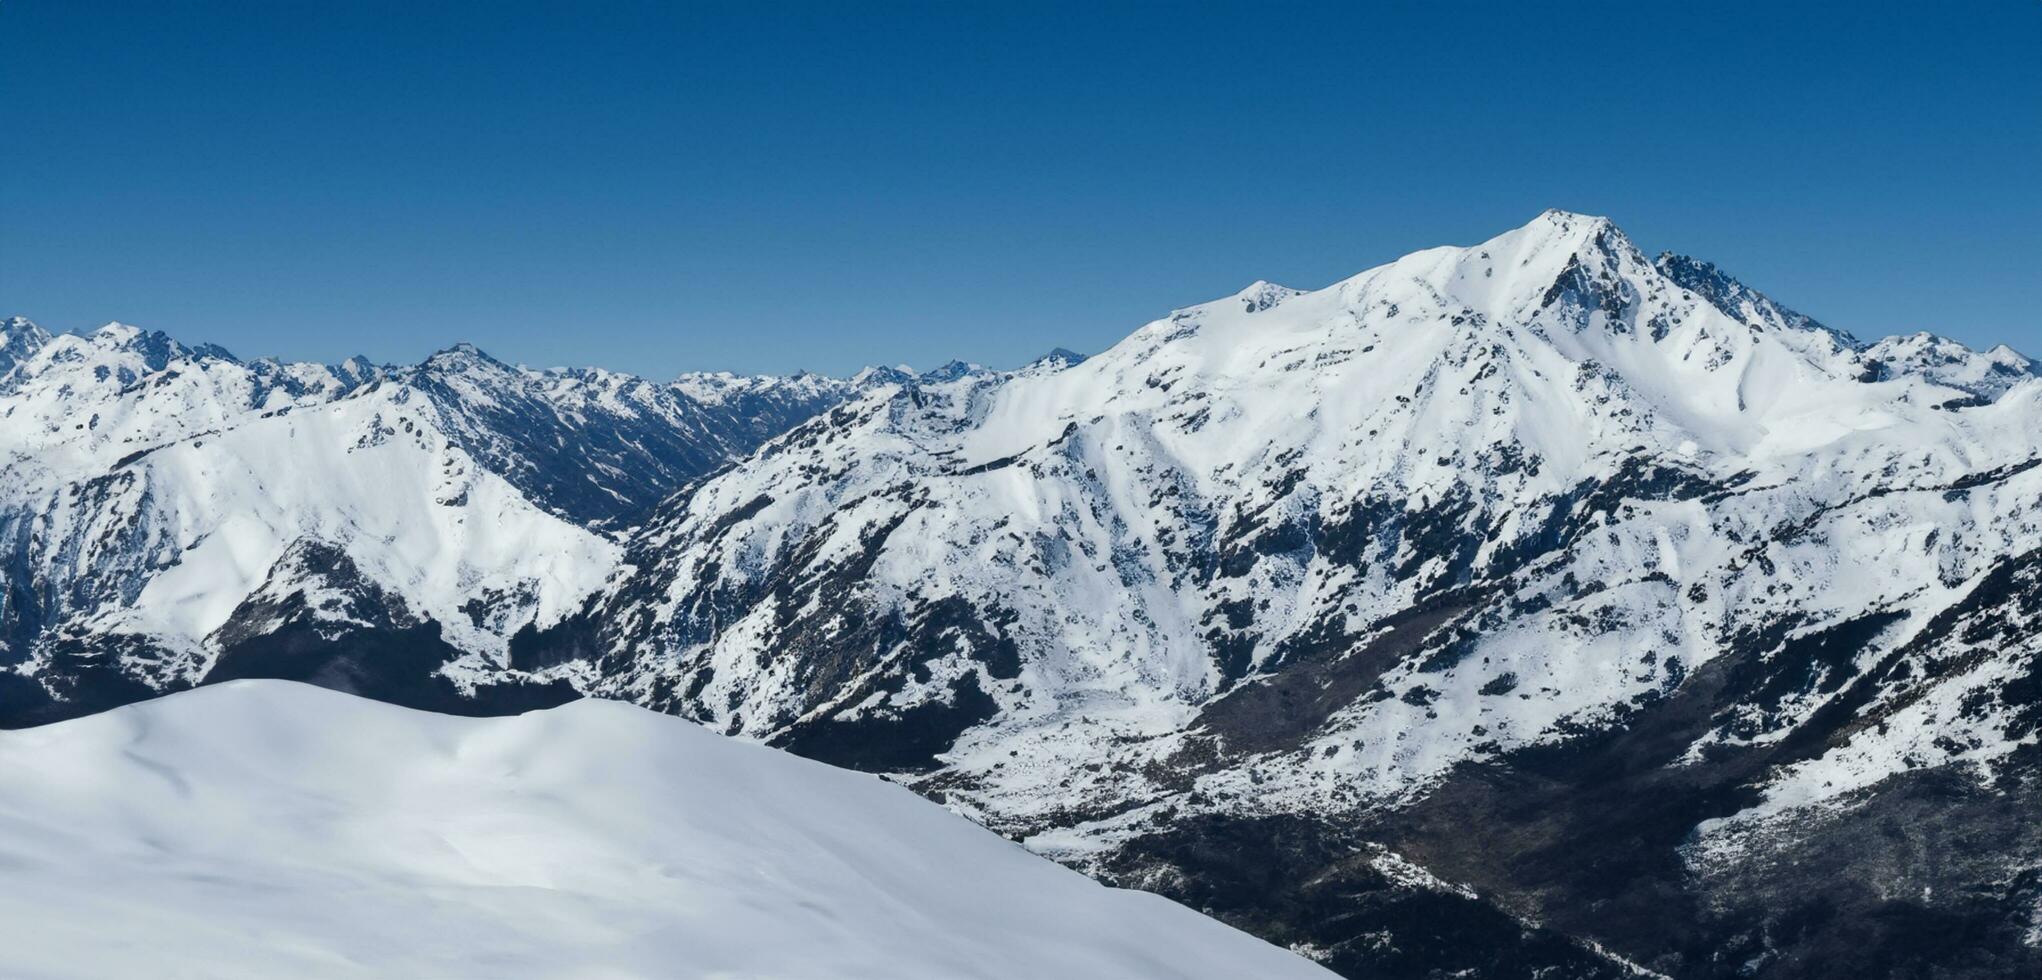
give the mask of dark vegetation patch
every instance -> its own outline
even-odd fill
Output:
[[[1156,892],[1280,946],[1305,945],[1319,951],[1321,964],[1347,977],[1392,980],[1453,977],[1511,980],[1542,978],[1611,980],[1628,975],[1620,968],[1559,934],[1525,923],[1485,901],[1456,892],[1395,882],[1374,866],[1381,853],[1350,826],[1301,816],[1239,817],[1205,815],[1184,819],[1159,834],[1137,838],[1117,850],[1098,871],[1108,883]]]
[[[1370,819],[1367,832],[1445,878],[1468,883],[1505,906],[1568,934],[1592,938],[1645,966],[1681,978],[1729,978],[1753,962],[1765,977],[2013,975],[1937,967],[2020,957],[1998,905],[1925,903],[1872,897],[1863,875],[1826,875],[1811,865],[1888,861],[1922,874],[1939,860],[1928,841],[1959,829],[1915,830],[1894,822],[1882,837],[1829,833],[1810,838],[1794,861],[1753,864],[1774,874],[1763,903],[1694,882],[1681,850],[1703,820],[1730,816],[1760,801],[1756,784],[1770,769],[1813,757],[1838,740],[1880,689],[1875,670],[1859,674],[1848,666],[1897,617],[1878,612],[1794,637],[1752,638],[1694,670],[1684,684],[1639,706],[1625,719],[1556,744],[1520,749],[1494,761],[1462,765],[1416,806]],[[1782,739],[1750,747],[1722,746],[1697,763],[1680,761],[1690,744],[1718,726],[1731,706],[1811,690],[1831,697]],[[2003,855],[2015,833],[1990,832],[1965,846]],[[1993,956],[1954,955],[1957,945],[1993,934]],[[1977,887],[1951,876],[1938,881],[1959,896]],[[1891,804],[1883,794],[1865,811],[1867,820]]]
[[[347,632],[329,637],[311,623],[292,623],[275,631],[252,637],[224,650],[201,684],[212,684],[239,679],[262,678],[293,680],[412,708],[466,716],[515,714],[577,700],[581,695],[565,681],[541,683],[512,678],[479,686],[466,694],[438,671],[462,653],[444,642],[438,622],[428,621],[412,627]]]
[[[964,731],[993,717],[999,705],[983,690],[975,673],[966,673],[951,690],[949,700],[929,700],[902,709],[868,708],[861,717],[827,717],[795,723],[772,741],[774,745],[823,763],[872,772],[916,772],[932,770],[939,764],[936,756],[950,748]]]
[[[1353,703],[1373,687],[1385,672],[1420,649],[1435,629],[1468,611],[1474,600],[1458,596],[1390,617],[1380,624],[1380,635],[1361,643],[1328,623],[1316,638],[1306,637],[1298,648],[1287,653],[1284,670],[1242,685],[1204,706],[1190,728],[1219,736],[1230,754],[1249,754],[1290,748],[1325,724],[1333,713]]]

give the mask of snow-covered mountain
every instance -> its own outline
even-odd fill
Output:
[[[513,632],[575,610],[619,568],[618,531],[682,484],[743,456],[769,437],[860,391],[860,384],[808,375],[786,378],[691,375],[665,385],[601,370],[533,370],[508,366],[465,344],[410,367],[377,366],[360,357],[335,366],[239,360],[216,346],[190,347],[166,336],[115,323],[87,335],[52,335],[14,318],[0,352],[0,669],[0,720],[15,724],[70,715],[195,683],[222,670],[312,678],[422,706],[472,710],[519,708],[574,696],[565,685],[524,685],[492,677]],[[394,682],[393,661],[417,668]]]
[[[2042,968],[2042,368],[2004,347],[1984,354],[1927,334],[1868,343],[1787,308],[1702,260],[1645,256],[1608,220],[1551,211],[1479,246],[1428,249],[1317,291],[1265,284],[1163,317],[1090,359],[1058,352],[1018,369],[877,370],[725,468],[679,464],[658,506],[630,467],[497,419],[503,381],[422,384],[400,369],[299,371],[269,387],[294,429],[229,453],[259,485],[283,459],[325,487],[371,418],[394,418],[388,464],[415,482],[366,537],[431,544],[363,549],[327,533],[262,537],[262,558],[179,579],[183,549],[237,551],[155,529],[200,503],[126,484],[181,464],[163,483],[218,502],[213,456],[135,457],[72,433],[108,472],[23,513],[82,514],[8,581],[100,596],[94,615],[45,629],[14,681],[54,692],[130,655],[131,636],[199,636],[177,678],[295,676],[445,710],[503,711],[585,694],[628,700],[836,764],[888,773],[990,827],[1104,879],[1164,893],[1356,977],[2002,975]],[[264,523],[325,528],[373,511],[290,493]],[[528,537],[441,587],[448,553],[496,542],[501,527]],[[556,373],[537,385],[604,407],[642,397]],[[234,583],[220,625],[156,625],[219,604],[199,579]],[[191,453],[225,444],[198,407],[174,432]],[[699,406],[746,386],[703,376],[670,387]],[[456,349],[463,376],[538,378]],[[465,498],[433,482],[450,461],[477,489]],[[108,433],[173,431],[108,411]],[[478,500],[492,534],[460,537]],[[78,426],[78,410],[24,416]],[[213,390],[179,373],[164,390]],[[148,693],[100,683],[110,702]],[[121,599],[112,582],[160,589]]]
[[[454,718],[397,708],[282,681],[212,687],[26,732],[0,733],[0,920],[7,922],[6,973],[34,977],[929,977],[1326,977],[1313,963],[1151,895],[1107,888],[1026,852],[894,785],[730,740],[632,706],[591,700],[507,719]]]
[[[1988,812],[2036,814],[2037,557],[2042,549],[2042,386],[2032,361],[1931,340],[1860,344],[1689,258],[1646,258],[1607,220],[1553,211],[1479,246],[1426,250],[1315,292],[1262,284],[1149,324],[1109,351],[1059,370],[969,374],[880,392],[808,422],[671,502],[628,545],[629,573],[584,612],[512,652],[524,668],[840,764],[910,775],[919,789],[1039,850],[1116,880],[1161,890],[1362,977],[1540,962],[1567,972],[1625,968],[1551,936],[1567,936],[1672,975],[1829,975],[1850,962],[1956,962],[1944,946],[1900,940],[1933,922],[1964,923],[1980,950],[1956,959],[1997,969],[2041,963],[2042,820],[2008,823]],[[1414,910],[1459,892],[1404,888],[1373,848],[1481,896],[1490,924],[1479,940],[1443,935]],[[1916,825],[1868,847],[1858,837],[1939,792],[1953,821]],[[1876,915],[1884,927],[1816,929],[1811,918]],[[1978,853],[1965,863],[1908,861],[1922,851]]]

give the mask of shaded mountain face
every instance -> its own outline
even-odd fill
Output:
[[[63,574],[9,571],[9,584],[97,597],[98,618],[42,618],[34,653],[2,684],[143,676],[137,690],[103,682],[106,702],[145,696],[149,677],[124,666],[153,655],[191,680],[247,664],[397,699],[460,696],[479,712],[547,703],[573,693],[628,700],[835,764],[886,772],[1029,847],[1119,884],[1160,892],[1361,977],[2010,975],[2042,969],[2042,381],[2034,361],[1923,336],[1865,344],[1783,306],[1708,264],[1669,254],[1652,261],[1602,219],[1556,212],[1471,248],[1426,250],[1314,292],[1258,282],[1232,297],[1177,311],[1089,359],[1054,353],[1011,373],[967,365],[872,372],[748,454],[707,469],[630,430],[575,439],[518,408],[531,375],[458,349],[407,372],[279,369],[271,428],[184,423],[178,451],[158,450],[106,470],[44,508],[71,537],[38,547]],[[247,526],[328,528],[351,521],[382,547],[223,558]],[[296,491],[274,461],[326,475],[320,487],[357,473],[370,431],[387,513]],[[650,396],[553,372],[534,383],[580,406],[640,405]],[[275,506],[229,531],[183,517],[236,494]],[[401,599],[378,638],[408,636],[399,647],[342,646],[347,621]],[[136,636],[202,636],[176,656],[135,653]],[[706,377],[672,386],[697,405],[734,384]],[[258,493],[216,462],[234,442]],[[639,488],[646,472],[687,472],[659,496]],[[98,424],[115,434],[154,431],[121,412]],[[366,579],[390,598],[326,584]]]
[[[850,382],[808,374],[785,378],[692,374],[667,384],[598,369],[561,369],[539,372],[507,366],[466,343],[435,355],[401,378],[431,401],[451,438],[485,467],[504,476],[525,495],[578,525],[607,529],[630,526],[679,485],[744,456],[770,438],[857,391]]]

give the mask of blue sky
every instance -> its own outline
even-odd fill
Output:
[[[1479,241],[1553,207],[1610,215],[1649,253],[1666,247],[1710,259],[1792,306],[1864,336],[1929,328],[1974,344],[2042,349],[2042,3],[1165,5],[804,5],[17,2],[1,7],[0,309],[71,330],[117,318],[257,356],[409,360],[462,339],[527,364],[587,363],[661,376],[685,369],[848,371],[868,362],[929,366],[952,357],[1012,366],[1056,345],[1096,351],[1169,309],[1225,295],[1258,278],[1313,288],[1424,246]]]

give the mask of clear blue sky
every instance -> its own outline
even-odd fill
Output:
[[[924,6],[631,3],[96,3],[89,0],[10,0],[0,7],[0,307],[66,330],[121,319],[257,356],[409,360],[461,339],[527,364],[589,363],[660,376],[690,368],[847,371],[872,362],[929,366],[953,356],[1010,366],[1056,345],[1096,351],[1168,309],[1226,295],[1258,277],[1312,288],[1421,247],[1478,241],[1553,207],[1610,215],[1648,251],[1670,248],[1714,260],[1782,301],[1862,336],[1930,328],[1979,346],[2002,341],[2042,355],[2042,3],[1554,4]]]

